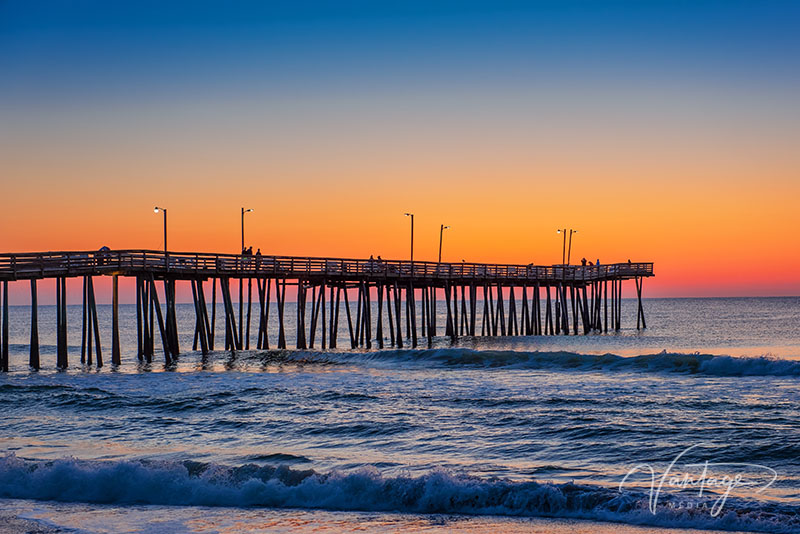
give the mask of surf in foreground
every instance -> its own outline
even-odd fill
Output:
[[[364,469],[349,473],[332,472],[324,473],[281,466],[248,464],[234,467],[189,461],[84,461],[73,459],[50,461],[25,460],[8,454],[0,461],[0,496],[6,498],[113,504],[195,505],[204,506],[304,508],[329,510],[577,518],[674,527],[723,529],[781,533],[796,532],[800,525],[800,507],[786,504],[768,504],[729,498],[719,517],[711,517],[705,507],[676,506],[671,496],[665,496],[653,513],[648,493],[569,483],[519,482],[454,475],[440,469],[420,476],[383,477],[375,470]]]

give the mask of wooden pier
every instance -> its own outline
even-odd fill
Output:
[[[444,298],[446,315],[443,333],[453,341],[465,336],[523,336],[585,334],[621,329],[622,282],[634,280],[637,297],[637,329],[646,327],[642,298],[643,278],[653,276],[653,263],[627,263],[586,266],[558,265],[553,266],[434,262],[169,252],[146,250],[92,251],[0,254],[0,281],[2,285],[2,321],[0,329],[0,370],[7,371],[9,325],[8,282],[29,279],[31,292],[30,367],[40,368],[37,285],[40,280],[53,280],[56,288],[56,367],[68,368],[66,278],[83,279],[81,363],[99,366],[104,365],[93,277],[112,276],[111,364],[121,364],[119,328],[119,276],[135,278],[137,343],[138,360],[152,362],[158,338],[167,364],[180,354],[176,313],[176,283],[190,283],[196,317],[192,349],[206,354],[215,349],[216,298],[221,295],[225,325],[224,350],[238,351],[250,349],[252,315],[256,315],[256,350],[287,349],[286,286],[297,287],[295,348],[336,349],[342,306],[351,348],[417,347],[422,339],[429,346],[438,334],[436,299]],[[231,278],[246,283],[247,290],[239,292],[238,319],[230,287]],[[270,320],[277,321],[277,340],[269,339]],[[270,318],[270,302],[278,312]],[[210,285],[210,311],[206,295]],[[257,302],[252,301],[254,281]],[[158,284],[164,301],[159,300]],[[356,293],[352,303],[349,293]]]

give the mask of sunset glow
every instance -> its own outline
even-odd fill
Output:
[[[178,7],[154,17],[155,3],[136,8],[95,7],[93,18],[63,6],[42,17],[20,2],[0,5],[0,159],[3,163],[2,252],[162,247],[161,216],[152,214],[153,205],[168,207],[170,249],[233,252],[239,249],[241,205],[256,210],[247,216],[247,243],[267,254],[401,258],[408,256],[408,210],[416,214],[416,257],[436,260],[439,224],[447,224],[443,260],[550,264],[561,262],[561,237],[556,228],[578,228],[571,258],[609,261],[655,261],[657,277],[648,282],[646,296],[799,295],[800,115],[796,33],[782,10],[756,10],[757,3],[632,3],[570,11],[545,2],[537,10],[527,4],[501,3],[452,13],[422,5],[365,8],[357,13],[321,8],[313,13],[278,4],[257,8],[262,17],[198,6],[182,24],[171,24]]]

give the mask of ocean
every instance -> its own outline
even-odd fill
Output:
[[[445,310],[439,302],[439,337],[418,349],[214,352],[206,357],[190,350],[195,313],[192,304],[177,306],[182,356],[168,367],[159,355],[149,364],[136,360],[135,306],[121,306],[123,365],[92,368],[79,364],[81,306],[69,306],[70,368],[55,370],[55,307],[40,307],[42,370],[28,369],[29,307],[10,308],[11,372],[0,376],[0,531],[15,532],[473,532],[570,532],[659,533],[674,528],[709,531],[800,532],[800,298],[645,299],[648,329],[636,330],[635,300],[623,301],[623,329],[617,333],[538,337],[463,338],[454,344],[442,336]],[[110,306],[98,307],[105,361],[110,361]],[[217,349],[223,338],[221,306],[217,316]]]

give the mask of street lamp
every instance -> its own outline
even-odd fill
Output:
[[[166,256],[168,252],[167,239],[167,209],[156,206],[154,209],[154,213],[158,213],[159,211],[163,212],[163,222],[164,244],[164,251]]]
[[[563,233],[564,241],[562,251],[562,265],[568,265],[570,260],[571,252],[571,245],[572,235],[578,232],[577,230],[569,229],[569,247],[567,250],[567,230],[566,228],[562,231],[561,229],[557,230],[557,233]]]
[[[252,209],[246,209],[242,207],[241,210],[241,249],[243,253],[245,249],[245,228],[244,224],[245,218],[244,219],[245,213],[255,211]]]
[[[239,336],[240,344],[244,333],[243,328],[243,281],[242,277],[239,277],[239,292],[238,296],[239,302]],[[245,213],[254,211],[251,209],[246,209],[242,206],[241,211],[241,254],[245,255]],[[248,291],[251,291],[251,280],[248,278]],[[249,348],[249,338],[246,342],[246,347]],[[248,326],[248,333],[249,331],[249,324]]]
[[[440,238],[439,247],[438,262],[441,263],[442,249],[443,231],[444,229],[448,229],[451,227],[449,226],[440,225]]]
[[[404,213],[405,216],[410,216],[411,220],[411,247],[410,260],[413,265],[414,257],[414,214],[412,213]]]

